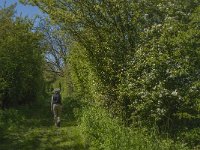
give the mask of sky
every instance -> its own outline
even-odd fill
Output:
[[[30,18],[34,18],[35,15],[43,15],[42,13],[37,7],[33,6],[29,6],[27,5],[25,6],[19,3],[18,0],[0,0],[0,8],[4,7],[5,2],[6,2],[6,6],[8,6],[12,4],[17,3],[17,9],[16,7],[17,15],[18,17],[21,13],[22,16],[28,16]]]

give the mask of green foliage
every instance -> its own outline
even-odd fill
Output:
[[[20,125],[20,122],[21,124],[24,120],[24,118],[20,115],[18,111],[13,109],[9,109],[11,110],[7,110],[6,112],[1,110],[0,113],[0,118],[1,122],[0,127],[4,129],[1,130],[7,130],[10,128],[18,128],[16,127]],[[1,132],[3,133],[5,131]]]
[[[195,122],[199,122],[199,100],[200,96],[199,91],[199,85],[200,81],[198,77],[200,64],[199,46],[199,26],[196,22],[197,14],[199,8],[189,6],[191,5],[186,3],[184,7],[191,7],[191,8],[192,14],[186,16],[189,10],[182,9],[178,10],[183,14],[178,14],[174,13],[167,17],[161,22],[145,29],[141,36],[143,40],[141,44],[137,47],[134,57],[129,63],[129,66],[126,72],[126,76],[120,90],[122,97],[130,97],[130,109],[134,110],[134,115],[143,120],[150,119],[151,123],[158,122],[159,125],[174,130],[179,121],[183,123],[185,119],[188,120],[187,124],[183,124],[190,127],[195,126]],[[169,127],[165,126],[167,121]]]
[[[40,47],[40,41],[42,37],[39,33],[32,30],[33,25],[30,20],[25,19],[21,18],[14,18],[14,13],[15,7],[11,6],[0,10],[0,69],[1,67],[0,76],[0,83],[1,87],[0,92],[3,98],[1,99],[8,105],[12,105],[25,103],[29,103],[35,100],[41,93],[43,84],[42,69],[42,47]]]
[[[191,130],[184,129],[186,130],[182,132],[180,136],[181,140],[188,144],[190,147],[196,147],[194,148],[198,149],[200,148],[199,145],[200,141],[199,138],[200,134],[200,130],[199,128],[195,128]]]
[[[91,142],[91,149],[108,150],[114,150],[119,149],[128,150],[132,149],[137,150],[155,150],[159,149],[164,150],[172,149],[176,150],[181,149],[181,150],[186,149],[184,150],[189,149],[185,147],[185,146],[178,143],[175,143],[169,139],[164,140],[156,135],[157,134],[151,131],[152,132],[150,132],[143,128],[125,127],[119,124],[121,123],[118,120],[111,117],[108,112],[103,109],[99,107],[89,107],[91,108],[87,108],[87,109],[83,115],[82,120],[81,128],[87,142]]]
[[[77,94],[89,104],[104,106],[113,116],[117,116],[122,119],[124,124],[129,125],[137,123],[141,121],[145,126],[151,127],[155,124],[159,126],[159,131],[170,133],[175,137],[186,128],[191,131],[199,125],[200,99],[199,87],[200,83],[199,77],[200,59],[199,39],[200,35],[199,24],[200,0],[170,0],[166,1],[152,0],[133,1],[125,0],[90,1],[86,0],[79,1],[65,0],[54,0],[50,1],[44,0],[28,0],[33,4],[37,5],[65,30],[69,33],[74,41],[71,46],[68,61],[68,68],[70,79],[73,84],[74,92]],[[99,109],[95,114],[94,118],[101,114]],[[115,122],[113,126],[119,126]],[[116,127],[117,133],[121,133]],[[109,123],[108,119],[104,123]],[[106,148],[104,143],[102,147]],[[101,121],[97,119],[97,123]],[[196,143],[195,141],[189,143]]]
[[[81,110],[82,112],[82,108],[84,105],[85,104],[81,103],[79,97],[78,99],[74,97],[66,97],[62,100],[63,102],[63,106],[62,111],[63,109],[62,114],[63,114],[62,117],[64,119],[69,120],[67,121],[77,122],[80,117],[82,113]]]
[[[55,128],[53,122],[53,117],[50,111],[49,102],[47,99],[41,103],[36,103],[30,107],[24,106],[17,107],[16,109],[8,109],[4,111],[0,110],[0,150],[9,150],[18,149],[22,150],[49,149],[62,150],[69,149],[80,150],[84,150],[83,141],[80,135],[80,132],[76,125],[72,120],[68,120],[69,118],[62,117],[62,126],[59,128]],[[73,112],[68,111],[69,114]]]
[[[83,98],[80,99],[84,100],[85,99],[87,103],[89,101],[86,99],[91,99],[90,103],[94,103],[94,101],[98,101],[101,94],[100,91],[102,87],[101,83],[96,75],[94,68],[92,66],[89,61],[90,58],[88,58],[87,52],[84,47],[79,44],[76,42],[71,45],[71,50],[68,57],[68,65],[66,66],[69,73],[70,77],[73,82],[73,93],[77,94],[75,95]]]

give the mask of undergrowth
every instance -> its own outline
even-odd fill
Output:
[[[150,131],[144,128],[126,127],[123,126],[118,119],[114,118],[113,118],[103,109],[99,107],[93,107],[88,109],[84,112],[84,113],[82,117],[82,123],[80,127],[82,131],[82,134],[85,135],[85,139],[86,143],[90,143],[91,147],[90,149],[107,150],[117,150],[115,149],[124,150],[187,150],[190,149],[186,147],[185,144],[180,143],[176,143],[172,140],[168,138],[164,138],[160,137],[157,135],[155,130]]]

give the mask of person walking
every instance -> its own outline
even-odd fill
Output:
[[[60,89],[55,89],[54,92],[53,96],[52,94],[51,105],[51,111],[53,112],[55,124],[56,127],[60,127],[61,117],[62,106],[62,102],[61,98]]]

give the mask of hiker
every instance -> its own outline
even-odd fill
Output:
[[[60,89],[56,89],[55,88],[54,93],[51,100],[51,111],[53,112],[54,116],[55,125],[56,127],[60,127],[61,118],[59,117],[61,117],[61,113],[62,107],[61,98]]]

